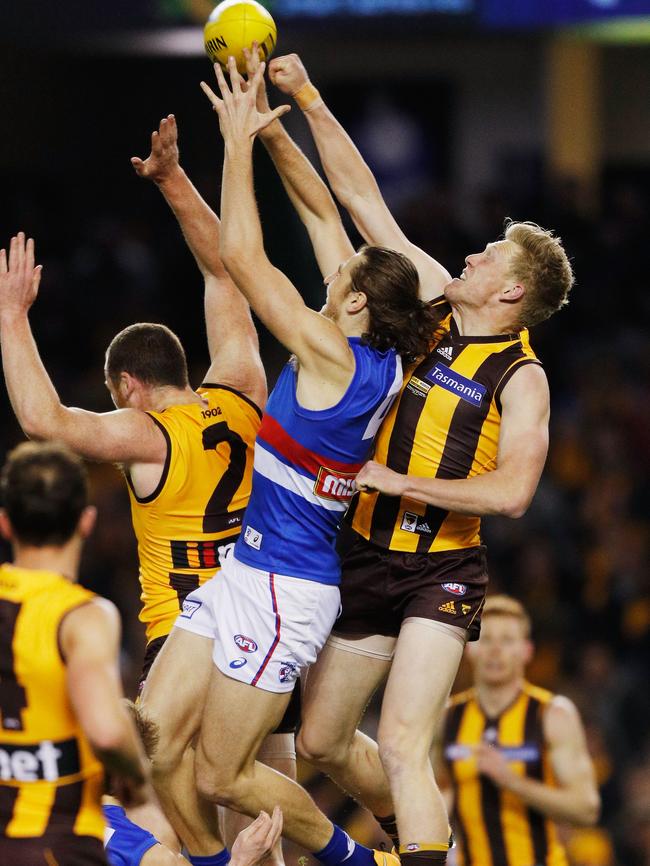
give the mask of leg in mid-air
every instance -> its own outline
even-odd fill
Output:
[[[165,643],[151,669],[142,693],[138,711],[142,717],[152,724],[156,737],[151,756],[154,786],[164,812],[192,856],[213,856],[224,848],[221,840],[217,812],[213,805],[198,796],[194,782],[194,741],[199,728],[212,665],[212,638],[175,628]]]
[[[381,635],[348,638],[333,634],[321,652],[317,661],[309,671],[303,696],[302,722],[296,745],[301,757],[328,775],[342,788],[371,811],[387,833],[395,839],[394,813],[388,780],[380,760],[377,744],[357,728],[371,697],[387,676],[390,668],[395,638]]]

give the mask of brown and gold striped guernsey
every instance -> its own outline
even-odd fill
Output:
[[[501,414],[500,395],[513,373],[523,365],[539,362],[529,344],[527,331],[488,337],[466,337],[460,335],[452,316],[448,313],[442,323],[442,336],[427,357],[407,371],[401,393],[382,425],[375,441],[375,459],[397,472],[446,479],[465,479],[493,470],[496,466]],[[388,496],[374,492],[357,495],[346,517],[355,531],[378,546],[397,551],[426,553],[474,547],[480,544],[480,518],[451,512],[408,499]]]
[[[452,821],[459,848],[459,865],[464,866],[567,866],[566,854],[558,839],[556,828],[551,820],[527,807],[514,794],[499,789],[490,779],[478,773],[474,751],[479,742],[488,742],[503,750],[514,772],[551,785],[555,782],[544,739],[542,724],[543,712],[554,696],[545,690],[525,682],[515,701],[496,718],[489,718],[480,707],[475,688],[453,696],[446,714],[443,741],[444,758],[448,766],[454,792],[454,809]]]
[[[261,421],[261,410],[245,395],[224,385],[203,384],[196,390],[207,405],[194,403],[172,406],[161,412],[149,413],[166,438],[168,446],[167,460],[157,489],[150,496],[138,498],[128,476],[132,521],[138,544],[142,609],[139,619],[146,624],[147,642],[170,634],[187,594],[209,580],[219,568],[218,547],[236,540],[241,530],[242,519],[251,491],[254,443]]]
[[[76,717],[68,696],[66,668],[59,651],[58,634],[61,621],[67,613],[94,598],[94,594],[53,572],[26,570],[3,564],[0,568],[0,838],[13,839],[69,835],[90,836],[103,841],[104,823],[100,802],[104,777],[103,768],[93,753]]]

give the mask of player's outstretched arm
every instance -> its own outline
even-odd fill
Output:
[[[267,394],[266,379],[259,353],[259,341],[247,301],[237,289],[223,264],[219,253],[220,231],[219,218],[199,194],[180,164],[179,157],[177,124],[174,115],[161,119],[158,130],[152,133],[150,155],[144,160],[134,156],[131,161],[137,174],[152,181],[157,185],[176,217],[188,246],[204,278],[205,290],[204,296],[206,329],[211,363],[204,381],[228,385],[244,393],[263,409]]]
[[[305,114],[315,140],[325,172],[337,199],[349,212],[358,230],[368,243],[389,247],[405,254],[412,260],[419,272],[421,300],[430,300],[441,295],[444,287],[452,278],[442,265],[408,240],[388,209],[374,176],[354,143],[324,102],[309,80],[307,73],[297,54],[274,58],[269,65],[269,78],[282,92],[293,97]]]
[[[514,773],[501,753],[493,747],[483,743],[478,749],[477,758],[479,769],[500,787],[513,793],[528,806],[554,820],[581,826],[589,826],[597,823],[600,807],[600,802],[593,765],[588,754],[583,726],[576,708],[567,698],[557,696],[546,709],[543,721],[544,737],[548,747],[556,784],[551,785]]]
[[[0,339],[4,374],[8,393],[18,421],[29,438],[62,441],[77,453],[94,460],[128,463],[135,461],[163,464],[166,456],[166,443],[162,433],[145,413],[127,409],[101,414],[63,406],[41,359],[29,324],[28,311],[36,299],[41,276],[41,268],[34,263],[34,242],[20,233],[12,239],[8,259],[5,250],[0,250]]]
[[[402,496],[447,510],[470,515],[499,515],[515,518],[521,517],[530,505],[542,472],[548,448],[549,394],[547,379],[539,364],[526,364],[513,373],[501,393],[502,417],[496,466],[493,470],[471,478],[450,480],[401,474],[373,461],[366,464],[357,476],[355,485],[362,490],[377,490],[388,495]]]
[[[291,202],[308,232],[321,273],[325,277],[335,272],[339,265],[353,255],[354,249],[343,226],[338,209],[328,188],[310,162],[286,131],[281,120],[277,119],[260,131],[259,135],[276,168]],[[245,50],[249,80],[255,75],[260,63],[256,42],[252,51]],[[257,108],[260,113],[266,113],[270,111],[265,84],[262,77],[257,93]]]
[[[118,666],[120,634],[119,614],[113,604],[103,599],[95,599],[91,602],[72,610],[63,619],[59,628],[59,643],[67,672],[67,687],[71,703],[81,726],[95,752],[110,774],[119,790],[120,801],[126,806],[144,803],[153,795],[148,778],[148,766],[134,725],[122,703],[123,695]]]
[[[225,265],[259,317],[280,342],[297,356],[303,367],[320,370],[329,382],[341,380],[348,384],[350,370],[354,369],[353,356],[346,339],[334,323],[307,307],[299,293],[287,277],[270,263],[264,250],[262,232],[253,189],[252,151],[253,139],[260,129],[285,112],[286,105],[267,114],[259,114],[256,107],[256,90],[264,70],[263,63],[246,89],[231,57],[228,67],[233,90],[228,87],[220,67],[215,65],[221,98],[217,97],[205,83],[201,85],[217,112],[225,146],[221,209],[222,213],[221,254]]]

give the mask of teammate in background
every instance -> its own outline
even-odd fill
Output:
[[[197,783],[201,795],[251,815],[277,802],[283,810],[285,835],[310,851],[327,866],[373,864],[373,852],[355,844],[320,812],[303,788],[254,761],[260,742],[282,716],[299,673],[311,664],[328,635],[339,607],[339,564],[334,547],[339,519],[351,497],[354,476],[369,452],[377,428],[401,383],[400,351],[408,357],[424,352],[433,317],[418,300],[416,271],[404,256],[379,248],[365,248],[348,260],[348,240],[341,250],[337,272],[327,280],[327,302],[321,314],[308,309],[292,284],[266,258],[252,184],[252,145],[257,131],[281,112],[258,113],[254,104],[261,79],[260,69],[245,92],[231,58],[232,93],[217,67],[222,100],[203,85],[217,111],[225,143],[221,252],[224,263],[262,321],[295,356],[282,373],[270,399],[256,444],[253,490],[240,540],[223,564],[221,576],[187,597],[186,609],[152,671],[143,693],[142,711],[158,725],[161,741],[153,759],[156,784],[160,786],[169,748],[192,739],[197,729],[187,722],[180,730],[170,725],[167,708],[176,701],[175,680],[184,674],[178,660],[192,658],[195,684],[200,688],[207,656],[209,684],[206,700],[196,687],[197,699],[176,707],[175,715],[187,720],[204,704],[196,755]],[[229,855],[215,838],[215,854],[209,863],[224,864]],[[342,237],[338,224],[328,241],[336,251]]]
[[[485,552],[480,540],[480,514],[522,515],[532,499],[547,455],[549,400],[547,379],[529,344],[526,330],[564,305],[574,277],[560,241],[534,224],[509,223],[504,238],[467,257],[463,275],[453,280],[444,267],[408,241],[390,213],[368,166],[309,80],[296,54],[270,62],[269,77],[285,93],[292,94],[306,115],[335,195],[348,210],[366,242],[386,245],[410,257],[419,271],[421,299],[434,301],[443,321],[426,358],[408,371],[402,392],[383,424],[376,440],[374,458],[360,472],[355,483],[361,491],[346,517],[352,528],[342,569],[342,615],[307,684],[298,746],[303,756],[335,778],[341,786],[371,809],[398,845],[404,866],[445,863],[449,844],[447,813],[429,761],[430,746],[467,640],[477,638],[487,579]],[[355,730],[370,696],[390,671],[378,733],[379,746]]]
[[[563,866],[568,862],[554,822],[585,826],[595,824],[599,810],[599,798],[593,766],[587,751],[584,730],[573,702],[525,682],[525,669],[532,656],[529,616],[519,602],[505,595],[488,596],[483,612],[481,638],[468,647],[468,657],[473,667],[474,687],[451,698],[444,720],[443,733],[435,751],[434,763],[444,761],[453,794],[453,824],[459,848],[460,862],[466,866],[529,866],[536,863]]]
[[[76,584],[82,547],[94,525],[97,511],[87,504],[87,481],[82,461],[59,444],[23,443],[8,456],[0,480],[3,508],[0,512],[0,532],[12,545],[14,562],[0,566],[0,766],[0,863],[27,866],[89,866],[106,863],[103,847],[104,821],[100,805],[105,769],[113,776],[123,801],[136,806],[152,796],[144,755],[134,725],[123,707],[118,664],[120,637],[119,615],[113,604]]]

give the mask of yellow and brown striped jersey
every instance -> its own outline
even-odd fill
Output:
[[[104,823],[100,803],[104,773],[79,725],[68,696],[65,665],[59,651],[58,636],[60,623],[67,613],[94,598],[94,594],[55,573],[22,569],[3,564],[0,572],[0,835],[9,838],[40,837],[47,834],[72,834],[103,839]]]
[[[219,565],[218,546],[234,541],[240,531],[243,513],[250,497],[254,444],[261,420],[261,411],[247,397],[226,386],[204,384],[197,391],[206,402],[206,406],[195,403],[172,406],[161,412],[149,413],[165,435],[168,450],[167,458],[159,484],[152,494],[141,499],[137,496],[128,477],[132,519],[138,545],[142,609],[139,619],[146,624],[147,642],[169,634],[187,594],[213,576]]]
[[[442,336],[425,359],[407,370],[401,393],[382,425],[375,441],[375,460],[400,473],[445,479],[464,479],[490,471],[496,467],[501,415],[500,395],[512,374],[524,364],[539,363],[529,344],[527,331],[488,337],[469,337],[460,335],[452,316],[448,313],[442,324]],[[480,518],[451,512],[406,498],[374,493],[360,493],[352,502],[347,518],[356,532],[380,547],[398,551],[426,553],[474,547],[480,544]]]
[[[454,806],[452,822],[457,839],[461,866],[568,866],[565,852],[559,841],[554,823],[540,813],[529,808],[512,793],[498,788],[491,780],[478,772],[474,750],[480,742],[487,742],[502,750],[514,772],[551,785],[555,782],[546,747],[542,724],[544,710],[554,694],[525,682],[515,701],[496,718],[489,718],[480,706],[475,688],[453,696],[446,714],[443,741],[444,758],[448,767],[454,793]]]

